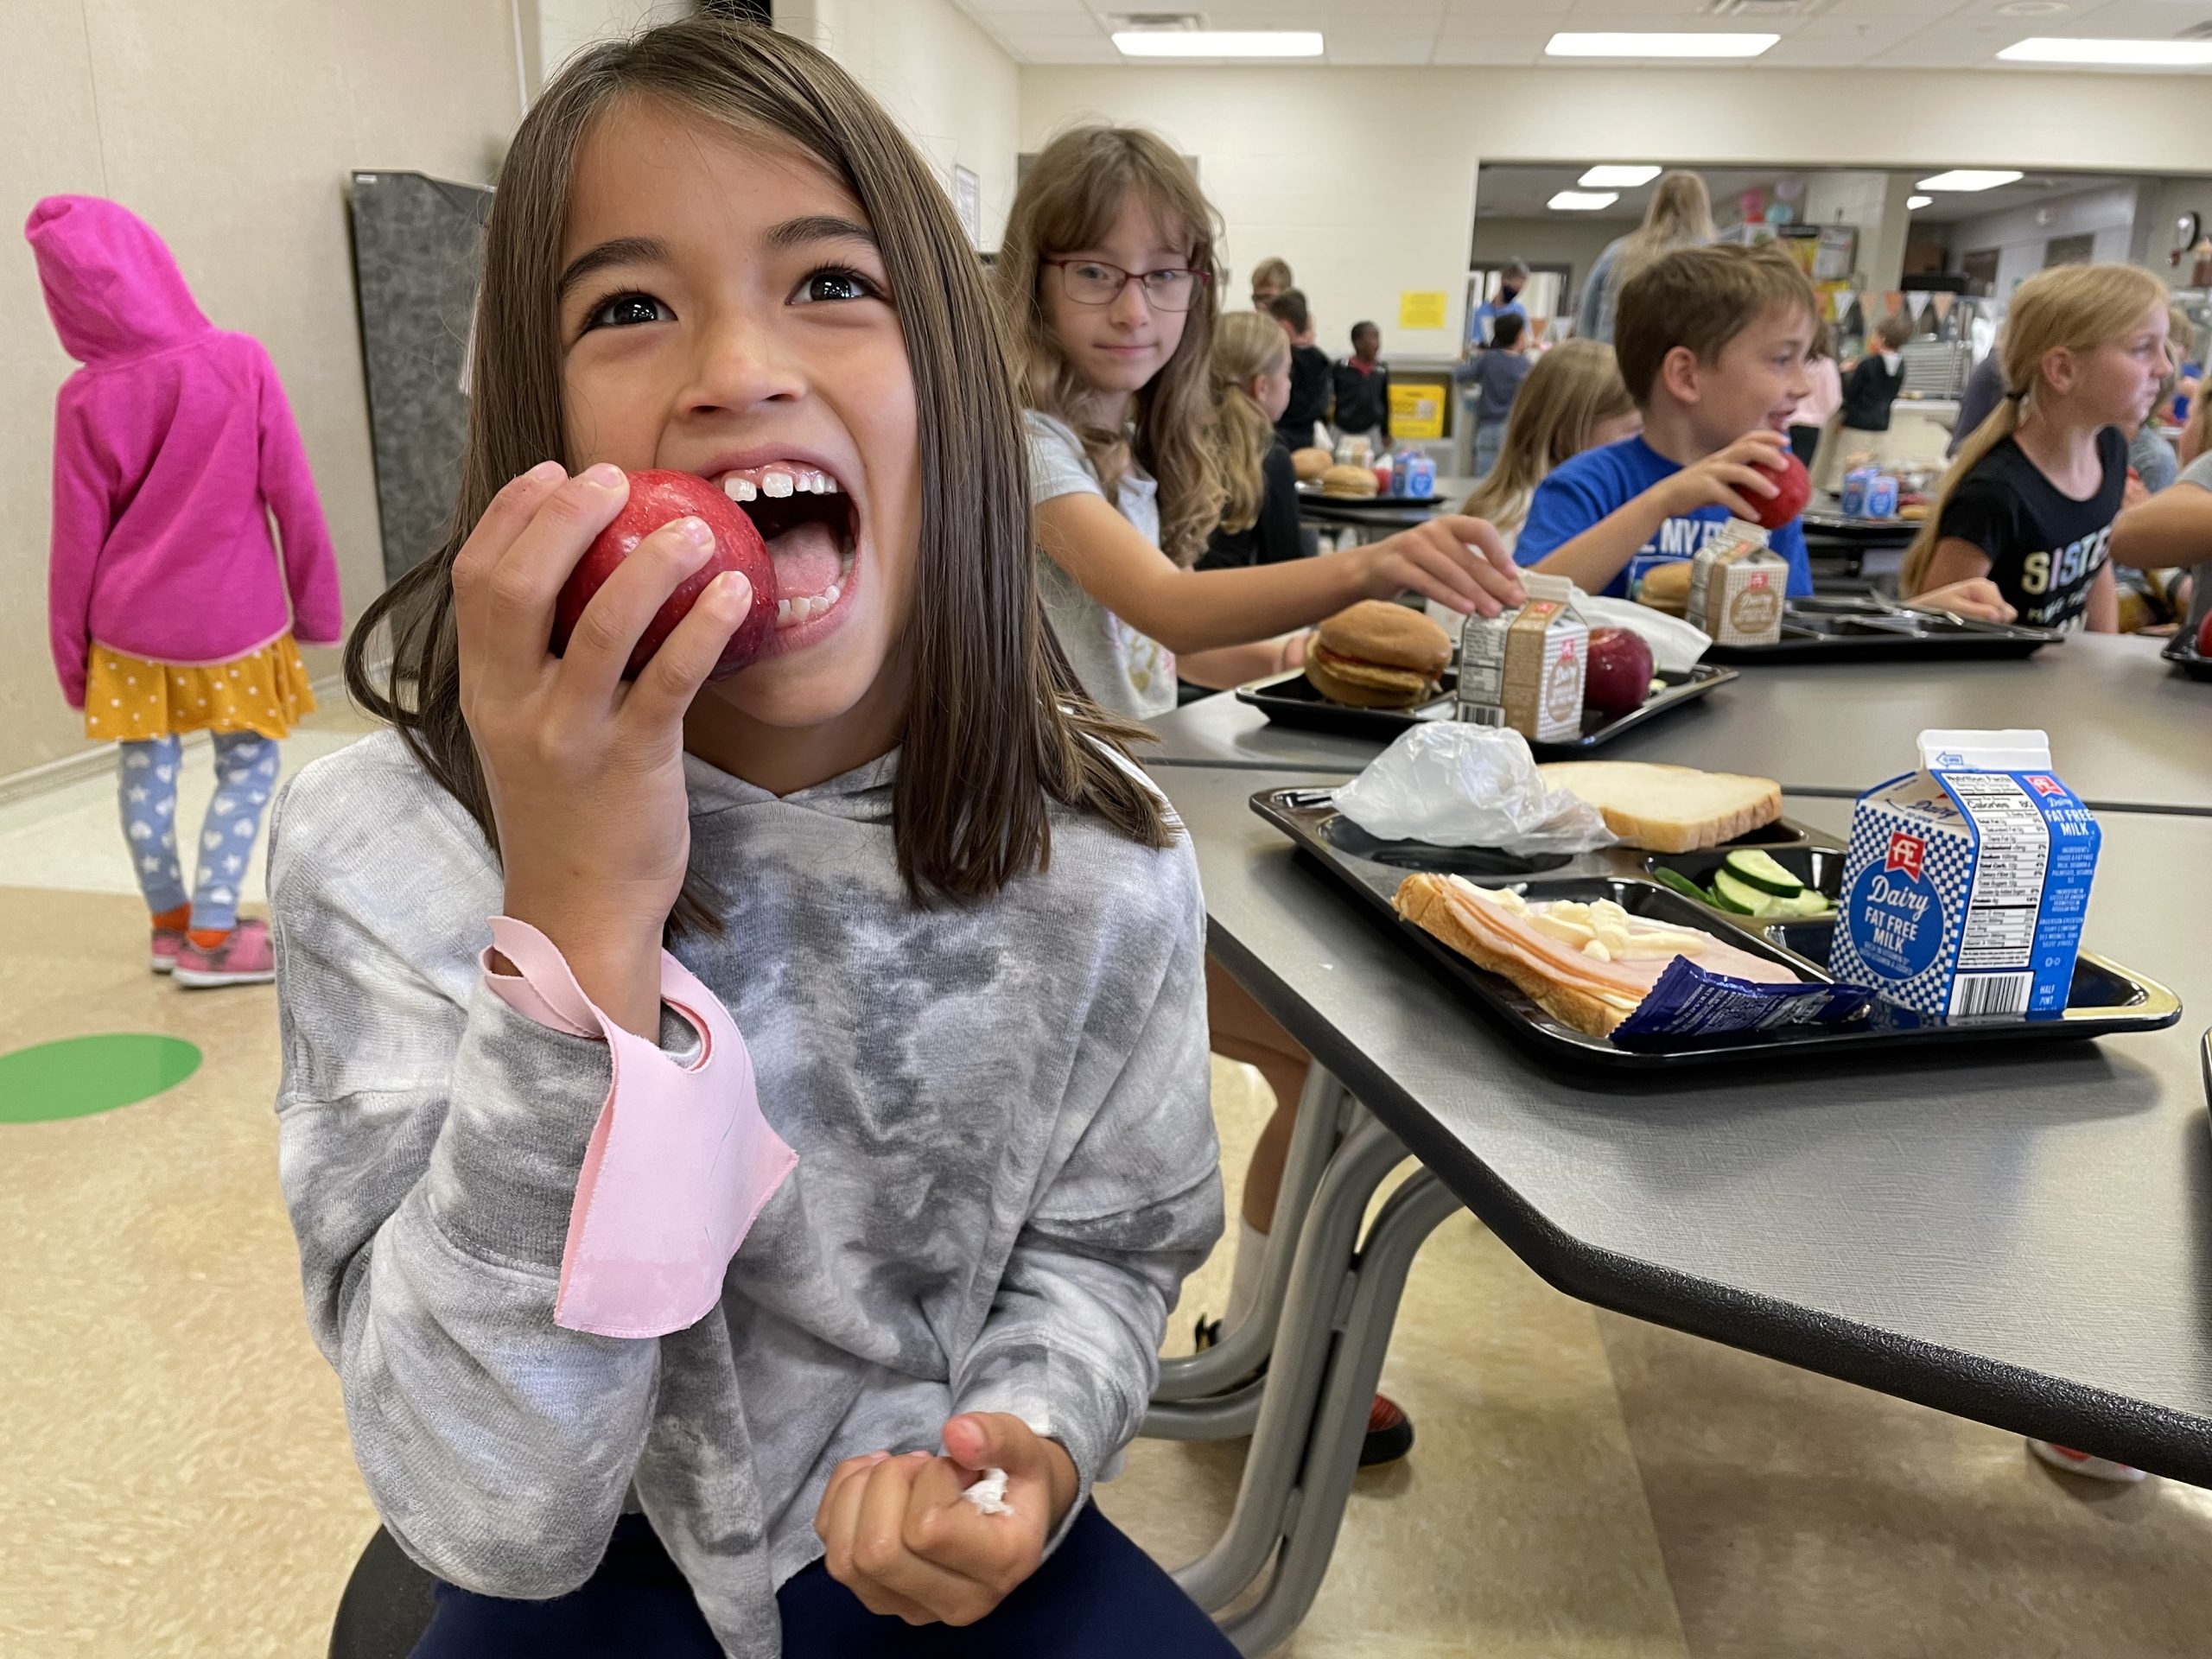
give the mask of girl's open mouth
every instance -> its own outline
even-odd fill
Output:
[[[753,523],[766,543],[776,572],[779,597],[776,626],[779,635],[828,616],[850,592],[856,556],[858,507],[834,474],[804,463],[780,461],[728,471],[714,480]]]

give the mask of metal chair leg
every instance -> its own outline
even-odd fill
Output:
[[[1281,1318],[1299,1239],[1325,1169],[1360,1108],[1343,1085],[1318,1062],[1312,1067],[1301,1095],[1260,1283],[1253,1306],[1236,1326],[1224,1332],[1221,1342],[1200,1353],[1163,1361],[1153,1398],[1155,1404],[1201,1399],[1239,1389],[1268,1360]],[[1185,1439],[1206,1437],[1154,1428],[1150,1416],[1142,1433]]]
[[[1313,1200],[1294,1262],[1284,1313],[1231,1520],[1211,1549],[1173,1574],[1185,1591],[1209,1611],[1225,1605],[1258,1577],[1283,1534],[1286,1511],[1310,1438],[1340,1306],[1351,1281],[1354,1250],[1368,1202],[1406,1154],[1397,1138],[1379,1122],[1363,1116],[1331,1161]]]
[[[1329,1565],[1355,1474],[1359,1448],[1411,1262],[1429,1235],[1462,1206],[1436,1175],[1424,1169],[1409,1179],[1387,1201],[1368,1234],[1352,1275],[1356,1285],[1313,1425],[1272,1580],[1260,1599],[1223,1628],[1243,1656],[1266,1655],[1291,1635],[1310,1609]]]

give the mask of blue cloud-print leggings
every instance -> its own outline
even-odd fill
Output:
[[[238,895],[279,770],[279,746],[275,741],[249,732],[213,734],[217,788],[200,832],[197,879],[189,897],[193,930],[228,930],[235,925]],[[158,915],[186,903],[175,823],[181,756],[180,739],[172,736],[120,744],[119,787],[123,826],[136,874],[150,911]]]

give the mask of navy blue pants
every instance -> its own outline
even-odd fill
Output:
[[[779,1592],[785,1659],[1120,1659],[1138,1652],[1148,1659],[1236,1659],[1235,1648],[1166,1573],[1094,1508],[1086,1506],[1059,1548],[987,1618],[970,1627],[913,1626],[872,1613],[817,1562],[790,1580]],[[641,1514],[623,1516],[595,1575],[577,1591],[552,1601],[506,1601],[439,1585],[435,1617],[410,1659],[720,1659],[720,1649],[677,1569]]]

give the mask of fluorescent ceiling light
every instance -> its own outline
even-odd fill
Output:
[[[1916,194],[1909,196],[1906,204],[1909,211],[1916,211],[1933,204],[1933,197]]]
[[[1639,164],[1600,164],[1590,168],[1580,176],[1577,183],[1586,188],[1612,188],[1641,187],[1655,179],[1662,170],[1659,166]]]
[[[1588,192],[1563,190],[1554,194],[1546,204],[1551,210],[1567,212],[1590,212],[1599,211],[1613,204],[1618,198],[1615,192]]]
[[[1318,57],[1325,52],[1324,36],[1318,31],[1249,31],[1137,29],[1116,31],[1110,38],[1122,54],[1137,57],[1274,58]]]
[[[1779,35],[1770,33],[1705,33],[1672,31],[1665,32],[1564,32],[1554,34],[1545,48],[1547,56],[1612,58],[1750,58],[1760,55],[1778,41]]]
[[[2110,66],[2182,67],[2212,65],[2212,41],[2183,40],[2031,37],[2018,41],[1996,54],[1999,59],[2011,61]]]
[[[1979,192],[2016,182],[2024,175],[2019,170],[1957,168],[1919,180],[1916,188],[1925,191]]]

